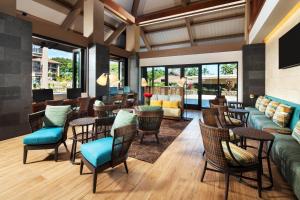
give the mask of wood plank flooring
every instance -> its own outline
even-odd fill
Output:
[[[199,182],[204,162],[202,155],[203,150],[201,136],[197,117],[196,117],[168,148],[154,164],[148,163],[131,158],[128,159],[129,174],[127,175],[122,165],[98,175],[97,194],[92,194],[92,176],[89,174],[79,176],[79,165],[72,165],[68,160],[69,154],[62,145],[59,151],[59,162],[53,162],[53,151],[49,150],[33,151],[29,151],[28,158],[28,164],[24,165],[22,163],[23,146],[22,141],[22,137],[15,138],[0,142],[0,199],[6,200],[13,199],[52,199],[82,199],[86,200],[101,199],[117,199],[139,200],[148,199],[188,199],[210,199],[215,200],[224,198],[224,175],[212,172],[207,172],[203,183]],[[274,180],[275,184],[273,190],[269,191],[263,191],[262,195],[263,199],[295,199],[290,188],[279,174],[275,166],[273,164]],[[239,182],[234,178],[230,178],[230,188],[229,199],[257,199],[257,191]],[[88,169],[84,168],[84,172],[88,173]],[[69,150],[71,143],[68,141]],[[198,116],[194,112],[193,116]]]

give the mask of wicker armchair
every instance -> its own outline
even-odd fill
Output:
[[[200,122],[200,126],[205,152],[205,162],[203,172],[201,178],[202,183],[207,169],[208,170],[224,173],[225,175],[225,199],[228,199],[229,179],[230,175],[237,176],[241,178],[257,181],[258,187],[258,194],[261,198],[261,189],[262,185],[261,176],[261,169],[257,157],[252,153],[233,144],[228,141],[230,141],[229,130],[222,128],[217,128],[210,126],[208,126]],[[252,171],[257,171],[257,179],[243,176],[242,173]],[[210,164],[213,168],[208,168],[206,164]]]
[[[241,120],[234,118],[229,111],[229,108],[226,106],[217,106],[215,105],[212,107],[217,108],[218,108],[219,113],[219,117],[221,124],[223,128],[229,128],[244,127],[245,125],[245,123]]]
[[[69,122],[75,118],[74,113],[72,112],[68,114],[67,119],[65,123],[63,128],[63,132],[62,137],[58,142],[50,144],[40,144],[30,145],[26,144],[24,145],[23,160],[23,164],[25,164],[26,163],[28,150],[32,150],[49,149],[53,149],[55,150],[55,154],[54,158],[56,162],[58,158],[58,149],[61,144],[64,144],[65,147],[67,151],[69,151],[65,142],[67,138],[67,133],[69,125]],[[30,114],[29,115],[29,122],[31,129],[31,131],[32,133],[39,130],[43,127],[43,119],[45,115],[45,110],[43,111],[38,112]]]
[[[91,100],[91,98],[89,97],[80,97],[79,99],[78,97],[78,102],[79,108],[80,109],[76,110],[75,114],[77,115],[77,118],[87,117],[89,113],[89,108]]]
[[[137,109],[136,107],[135,112],[137,116],[137,120],[138,132],[139,133],[141,134],[141,138],[140,143],[143,143],[144,136],[147,135],[155,135],[157,142],[159,145],[159,140],[158,136],[160,128],[161,123],[163,118],[163,110],[149,111],[144,111]]]
[[[118,165],[123,163],[125,167],[126,172],[128,173],[128,169],[126,161],[128,157],[128,151],[136,133],[136,125],[128,125],[114,130],[114,137],[108,137],[99,139],[89,143],[83,144],[81,147],[81,156],[80,171],[80,175],[84,174],[83,173],[83,164],[93,173],[93,193],[97,192],[96,191],[97,179],[97,174],[111,167],[113,168]],[[92,156],[98,155],[102,160],[96,163],[92,160],[90,156],[90,152],[94,152]]]
[[[115,118],[114,116],[109,116],[111,117],[106,117],[96,118],[95,121],[95,136],[97,140],[99,138],[97,137],[103,134],[104,137],[107,137],[109,134],[112,126],[114,122]]]
[[[99,106],[93,105],[94,111],[97,117],[100,118],[109,117],[115,115],[112,112],[112,111],[117,109],[120,107],[117,105],[107,105]]]

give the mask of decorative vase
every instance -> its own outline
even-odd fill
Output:
[[[150,105],[150,98],[149,97],[145,97],[145,105]]]

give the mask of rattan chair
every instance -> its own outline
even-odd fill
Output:
[[[65,142],[67,138],[67,133],[69,125],[69,122],[75,118],[74,114],[75,113],[71,112],[67,115],[67,119],[65,123],[63,128],[63,132],[62,136],[60,140],[54,143],[46,144],[36,144],[32,145],[25,144],[24,146],[23,159],[23,164],[26,164],[28,150],[33,150],[50,149],[54,149],[55,151],[54,160],[57,161],[58,159],[58,149],[61,144],[64,144],[65,147],[67,151],[69,151]],[[31,130],[32,133],[39,130],[43,128],[43,121],[45,114],[45,109],[44,111],[40,111],[35,113],[29,114],[29,122]]]
[[[261,189],[262,185],[261,176],[261,169],[257,158],[254,154],[231,143],[230,142],[229,130],[222,128],[218,128],[206,125],[200,121],[200,126],[205,152],[205,162],[204,167],[201,178],[202,183],[207,169],[208,170],[224,173],[225,175],[225,199],[228,199],[229,179],[231,175],[246,179],[257,181],[258,187],[258,194],[261,198]],[[243,176],[242,173],[252,171],[256,171],[257,177],[256,179],[248,177]],[[211,165],[213,167],[208,169],[207,164]],[[235,156],[239,153],[244,156]]]
[[[140,135],[141,133],[141,138],[140,143],[143,143],[144,136],[147,135],[155,135],[157,142],[159,145],[159,140],[158,135],[160,131],[160,127],[163,117],[163,110],[149,111],[144,111],[137,109],[136,107],[135,112],[137,116],[137,130]]]
[[[94,134],[96,139],[97,139],[103,135],[102,137],[107,137],[109,135],[110,131],[115,119],[115,116],[107,116],[109,117],[105,117],[97,118],[95,120],[95,134]]]
[[[94,105],[94,107],[93,105],[94,111],[97,117],[100,118],[109,117],[114,115],[112,111],[120,108],[119,107],[118,105],[106,105],[98,106]]]
[[[229,112],[229,108],[227,106],[213,105],[213,108],[217,108],[219,112],[219,117],[221,124],[223,128],[230,128],[228,129],[239,127],[245,127],[245,123],[242,120],[234,118],[234,116]]]
[[[96,191],[97,179],[97,174],[111,167],[113,168],[118,165],[123,163],[125,167],[126,172],[128,173],[128,169],[126,161],[128,157],[128,151],[136,133],[136,125],[128,125],[114,130],[114,137],[110,137],[102,138],[86,144],[82,145],[81,150],[80,176],[83,174],[83,166],[85,165],[93,174],[93,193],[97,192]],[[88,158],[89,152],[93,152],[92,158],[98,152],[100,160],[106,158],[99,164],[92,163],[92,160]],[[85,153],[85,148],[87,150]]]
[[[75,112],[77,116],[77,118],[87,117],[88,115],[89,108],[91,100],[91,98],[89,97],[79,97],[78,100],[79,109]]]

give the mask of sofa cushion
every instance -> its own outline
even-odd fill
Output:
[[[273,122],[280,126],[284,128],[285,127],[289,124],[291,117],[291,116],[293,112],[293,107],[287,105],[281,104],[277,107],[277,108],[273,117]]]
[[[265,114],[268,118],[272,118],[274,115],[276,110],[280,103],[275,101],[271,101],[268,105],[266,109]]]
[[[157,95],[157,100],[160,100],[165,101],[163,100],[168,101],[169,99],[169,95],[159,95],[161,94]]]
[[[169,95],[169,100],[172,101],[176,101],[181,102],[182,98],[180,95]]]
[[[255,106],[256,109],[259,109],[261,102],[262,101],[264,97],[263,96],[259,96],[256,101]]]
[[[299,120],[295,127],[292,133],[292,137],[298,141],[299,144],[300,142],[300,122]]]
[[[281,127],[273,122],[272,120],[268,118],[264,115],[252,115],[250,121],[251,119],[251,124],[253,127],[254,128],[261,130],[264,128],[276,128],[280,129]]]
[[[241,120],[226,116],[225,115],[225,119],[227,124],[240,125],[242,124],[242,121]]]
[[[257,163],[258,161],[257,156],[253,153],[242,148],[232,143],[229,143],[230,148],[233,155],[238,162],[244,165],[252,165]],[[222,142],[222,145],[225,156],[229,163],[233,166],[237,166],[239,164],[237,163],[236,163],[230,154],[226,144],[226,142]]]
[[[163,101],[162,106],[164,108],[178,108],[179,106],[179,102],[177,101]]]
[[[112,148],[113,142],[113,138],[111,137],[105,137],[107,138],[103,138],[84,144],[82,144],[80,148],[81,153],[84,157],[87,160],[95,167],[97,167],[107,162],[111,161]]]
[[[123,127],[128,125],[135,124],[136,124],[136,115],[125,110],[120,110],[117,115],[111,129],[111,133],[110,131],[111,136],[114,136],[114,131],[115,129]],[[150,105],[149,107],[151,107]]]
[[[46,108],[45,112],[45,116],[43,120],[44,122],[44,127],[63,127],[67,118],[68,113],[71,111],[71,107],[70,105],[62,106],[53,106],[47,105]]]
[[[300,144],[290,135],[286,135],[276,134],[271,153],[271,155],[274,161],[279,168],[282,174],[293,189],[296,196],[300,199],[300,148]]]
[[[162,101],[160,100],[152,100],[151,98],[150,102],[150,106],[157,106],[161,107],[162,105]]]
[[[252,115],[265,115],[263,114],[265,113],[261,112],[255,108],[251,107],[245,107],[245,111],[246,110],[250,112],[249,114]]]
[[[45,127],[41,129],[25,136],[23,139],[23,143],[27,145],[33,145],[50,144],[55,143],[59,141],[62,137],[64,129],[61,127]]]
[[[266,98],[265,98],[263,99],[262,99],[258,110],[261,112],[265,112],[267,107],[271,100],[270,100]]]
[[[164,116],[171,117],[180,117],[181,115],[181,109],[179,108],[163,108]]]

